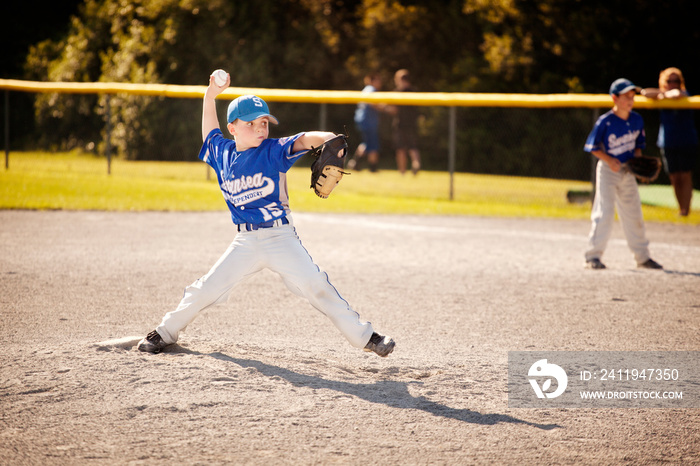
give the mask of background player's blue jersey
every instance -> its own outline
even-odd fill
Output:
[[[299,158],[307,152],[306,150],[291,154],[293,144],[303,133],[279,139],[266,139],[259,146],[237,153],[235,141],[224,137],[222,131],[217,128],[210,132],[199,153],[199,158],[211,166],[216,173],[221,191],[228,206],[235,224],[248,223],[258,224],[282,218],[290,212],[289,206],[286,173]]]
[[[611,109],[599,118],[587,139],[584,147],[584,151],[589,152],[596,150],[600,150],[617,159],[624,163],[634,157],[634,152],[636,148],[644,149],[646,143],[643,118],[637,113],[632,111],[626,121],[615,115]]]
[[[357,125],[362,128],[375,128],[379,123],[379,114],[376,108],[369,104],[360,102],[357,106],[354,116],[354,120]],[[368,93],[376,92],[376,89],[370,85],[366,85],[361,92]]]

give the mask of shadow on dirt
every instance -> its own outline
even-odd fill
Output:
[[[700,277],[700,273],[690,272],[680,271],[668,270],[664,269],[663,271],[665,274],[683,276],[689,276]]]
[[[277,366],[271,365],[255,360],[235,358],[219,352],[209,354],[212,358],[233,363],[245,368],[253,368],[268,377],[279,377],[298,387],[304,387],[316,389],[327,389],[336,391],[372,402],[403,409],[418,409],[442,417],[480,425],[494,425],[500,423],[510,423],[527,425],[545,430],[550,430],[562,427],[556,424],[540,424],[530,422],[507,415],[499,414],[484,414],[468,409],[455,409],[430,400],[422,396],[414,397],[408,390],[408,383],[388,380],[378,381],[370,384],[354,383],[326,379],[296,372]]]

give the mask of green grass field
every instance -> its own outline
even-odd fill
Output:
[[[83,153],[11,152],[9,158],[9,169],[0,168],[0,209],[48,209],[126,211],[226,211],[214,174],[202,162],[136,162],[113,159],[109,175],[105,158]],[[421,172],[417,177],[409,174],[403,176],[393,169],[373,173],[361,171],[345,177],[330,199],[320,199],[309,189],[310,171],[307,167],[295,167],[287,174],[292,210],[300,212],[327,212],[438,215],[461,215],[585,219],[589,217],[590,203],[568,203],[567,192],[591,190],[588,182],[466,174],[454,174],[454,200],[449,199],[450,176],[445,172]],[[643,206],[645,221],[700,224],[700,215],[696,211],[686,218],[679,217],[675,206],[668,206],[670,187],[640,187],[642,191],[651,188],[658,192],[652,195],[664,200]]]

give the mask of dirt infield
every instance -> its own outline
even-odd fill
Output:
[[[699,409],[509,409],[507,401],[507,351],[700,350],[700,231],[695,227],[647,223],[653,257],[665,266],[665,271],[637,270],[618,224],[604,260],[609,270],[593,271],[582,269],[588,222],[447,217],[413,217],[295,214],[294,221],[305,246],[341,293],[363,317],[397,340],[396,352],[385,359],[352,348],[326,318],[287,290],[278,276],[265,270],[237,288],[227,303],[205,311],[184,331],[178,344],[159,356],[139,353],[133,345],[178,303],[184,287],[208,271],[234,236],[227,213],[133,213],[0,211],[0,337],[4,348],[0,360],[0,464],[209,464],[700,464]]]

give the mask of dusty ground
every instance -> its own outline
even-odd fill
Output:
[[[227,304],[203,312],[181,337],[180,343],[161,355],[140,354],[133,345],[178,303],[184,287],[206,272],[232,240],[233,230],[226,213],[129,213],[0,211],[0,464],[229,464],[691,464],[700,462],[699,409],[509,409],[507,402],[507,352],[525,350],[700,350],[700,231],[694,227],[647,224],[652,253],[666,271],[636,270],[618,224],[604,260],[610,269],[592,272],[581,267],[588,222],[574,221],[322,215],[296,214],[295,222],[304,244],[342,294],[363,317],[398,341],[395,352],[386,360],[350,347],[326,318],[288,291],[276,275],[264,271],[239,287]]]

